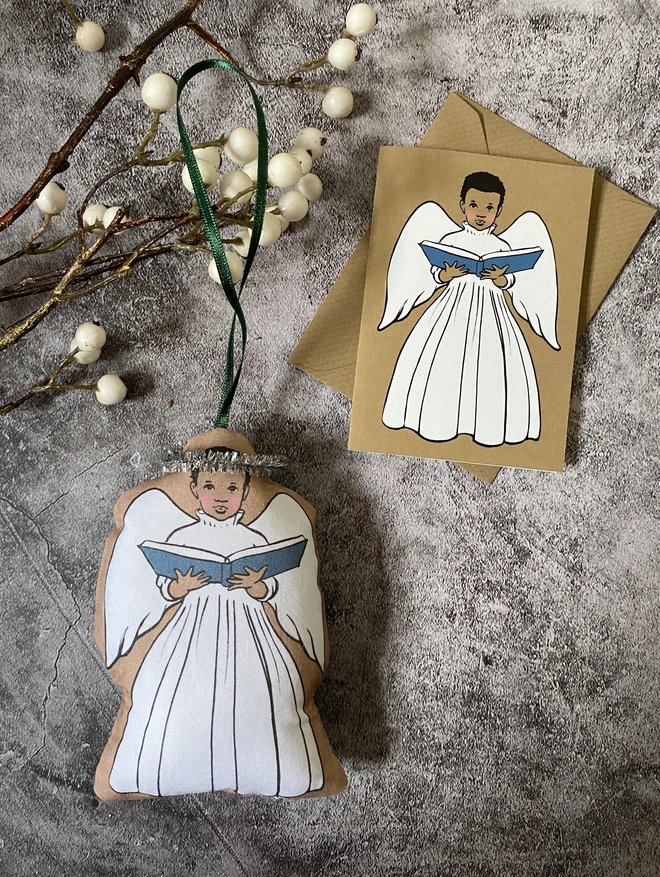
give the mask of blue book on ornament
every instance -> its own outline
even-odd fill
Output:
[[[528,248],[486,254],[481,257],[464,249],[426,240],[419,244],[431,265],[442,268],[447,264],[452,265],[456,261],[459,267],[464,266],[470,274],[478,276],[486,269],[508,265],[506,273],[508,275],[534,268],[543,251],[540,247]]]
[[[196,576],[200,574],[210,577],[211,581],[229,587],[229,579],[237,574],[244,575],[247,569],[257,571],[267,566],[262,579],[278,576],[298,567],[307,544],[307,540],[303,535],[262,546],[243,549],[227,557],[211,551],[173,544],[150,541],[142,542],[139,546],[156,574],[171,579],[177,579],[176,569],[185,575],[192,566],[192,575]]]

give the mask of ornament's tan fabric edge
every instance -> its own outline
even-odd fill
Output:
[[[125,729],[132,703],[131,698],[133,683],[148,651],[176,614],[178,605],[168,610],[153,628],[140,636],[126,654],[118,658],[108,669],[106,652],[105,587],[108,570],[115,545],[123,529],[125,513],[136,498],[157,486],[161,489],[165,486],[175,493],[172,486],[190,478],[185,472],[165,475],[144,482],[125,492],[116,503],[113,512],[115,526],[104,545],[97,583],[94,622],[94,638],[109,675],[121,691],[122,697],[119,709],[95,773],[94,790],[97,796],[104,801],[148,800],[158,797],[140,792],[119,793],[112,789],[109,780],[115,757]],[[272,606],[265,605],[266,614],[274,630],[295,662],[303,684],[304,698],[304,711],[308,716],[318,750],[323,776],[322,787],[290,798],[320,797],[337,794],[348,786],[347,776],[332,749],[314,699],[314,695],[328,666],[329,644],[324,596],[317,578],[321,603],[324,646],[324,672],[305,652],[301,644],[290,637],[282,627]],[[262,476],[255,480],[260,481],[261,495],[259,501],[246,508],[245,520],[248,525],[267,508],[277,495],[291,496],[304,511],[310,521],[317,561],[318,553],[315,510],[305,499],[293,491]],[[255,452],[245,436],[222,429],[216,429],[194,437],[186,445],[184,450],[200,450],[220,445],[248,454]],[[233,789],[225,789],[227,793],[235,794]]]
[[[292,364],[346,396],[352,398],[369,242],[369,228],[360,241],[289,358]],[[578,338],[595,313],[656,213],[656,209],[595,174],[578,332]],[[420,146],[569,164],[579,163],[510,122],[458,92],[450,92],[421,142]],[[492,483],[499,471],[498,467],[457,464],[488,484]]]

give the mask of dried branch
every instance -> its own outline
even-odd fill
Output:
[[[120,208],[112,223],[99,237],[88,250],[78,254],[71,266],[67,269],[61,279],[55,287],[49,299],[36,310],[25,318],[11,325],[0,338],[0,352],[18,340],[42,321],[44,317],[59,304],[69,283],[79,272],[85,264],[105,243],[116,231],[123,218],[123,209]]]
[[[306,90],[326,91],[327,86],[319,83],[303,83],[300,78],[303,73],[318,69],[327,63],[327,54],[321,57],[298,67],[286,76],[279,79],[261,79],[253,76],[246,72],[222,45],[218,41],[215,37],[195,20],[191,18],[186,24],[187,27],[228,61],[240,70],[252,84],[267,87],[285,87]]]
[[[0,407],[0,415],[5,415],[19,407],[31,398],[38,394],[46,391],[59,390],[97,390],[97,385],[79,384],[58,384],[56,381],[63,369],[72,364],[75,360],[76,354],[80,352],[78,347],[75,347],[53,370],[30,388],[27,392],[17,399]]]

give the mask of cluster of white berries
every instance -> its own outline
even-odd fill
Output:
[[[51,217],[61,214],[67,205],[68,201],[68,195],[61,183],[50,180],[42,190],[36,200],[36,205],[45,217]],[[117,206],[107,207],[99,202],[87,205],[82,217],[84,228],[88,230],[108,228],[121,208]]]
[[[107,207],[101,203],[88,204],[82,215],[83,226],[87,231],[106,229],[111,225],[119,210],[123,208],[118,205]]]
[[[75,360],[84,364],[89,364],[97,361],[100,357],[102,348],[106,341],[106,332],[102,326],[94,322],[84,322],[77,328],[74,338],[71,343],[69,352],[77,351],[74,356]],[[103,405],[113,405],[122,401],[126,397],[127,387],[118,375],[112,374],[104,374],[97,382],[94,389],[97,400]]]
[[[267,205],[258,246],[268,246],[275,243],[292,222],[300,221],[307,215],[310,203],[320,199],[323,188],[320,178],[311,172],[313,160],[319,158],[325,152],[326,138],[322,132],[315,128],[306,128],[297,133],[293,148],[288,152],[277,153],[268,161],[267,176],[269,188],[284,190],[276,200]],[[237,128],[231,132],[223,148],[226,158],[239,167],[224,173],[220,179],[220,198],[227,200],[231,199],[240,204],[249,202],[255,189],[258,166],[258,142],[256,134],[248,128]],[[235,253],[245,258],[249,249],[252,232],[250,228],[243,228],[237,234],[233,245],[236,253],[228,249],[227,257],[233,281],[240,282],[244,267]],[[205,168],[205,158],[196,154],[204,182],[211,174]],[[209,262],[209,274],[214,281],[220,282],[214,259]]]
[[[313,160],[324,154],[327,138],[317,128],[306,128],[297,133],[293,149],[288,152],[281,152],[271,157],[268,163],[267,174],[269,188],[285,190],[276,201],[267,206],[259,242],[259,246],[268,246],[276,242],[292,222],[300,221],[307,215],[310,203],[320,199],[323,188],[320,178],[311,172]],[[219,182],[220,204],[232,203],[241,206],[250,203],[255,190],[258,167],[258,137],[252,129],[239,127],[232,130],[221,147],[225,158],[237,167],[218,174],[223,159],[218,148],[211,146],[193,149],[202,181],[209,193]],[[176,101],[177,83],[165,73],[153,73],[145,80],[142,90],[142,99],[154,112],[163,113],[172,108]],[[243,264],[236,254],[246,258],[250,243],[251,229],[244,228],[235,236],[234,251],[227,250],[227,258],[234,283],[239,283],[243,273]],[[105,225],[106,213],[100,221],[92,206],[101,210],[103,205],[89,205],[89,228],[99,221]],[[186,165],[182,172],[182,183],[188,192],[194,192],[189,170]],[[214,259],[209,264],[209,274],[215,282],[220,282]]]
[[[312,171],[312,163],[324,154],[327,138],[318,128],[308,127],[299,131],[290,150],[273,155],[267,163],[268,188],[280,190],[277,199],[267,205],[258,246],[268,246],[276,242],[291,223],[300,221],[307,215],[310,203],[320,200],[323,190],[322,180]],[[219,184],[219,203],[220,208],[234,205],[245,208],[239,218],[249,221],[251,216],[247,208],[255,192],[258,166],[258,138],[254,131],[243,126],[231,131],[221,147],[224,157],[236,167],[218,175],[223,156],[216,146],[197,148],[194,153],[203,183],[209,192]],[[327,63],[341,71],[351,70],[361,56],[357,39],[372,33],[378,21],[372,5],[359,2],[348,10],[343,35],[331,45],[326,55]],[[150,75],[142,84],[142,100],[159,116],[174,107],[177,97],[177,83],[171,76],[158,71]],[[78,327],[69,349],[77,363],[88,364],[98,361],[106,339],[106,331],[98,323],[86,322]],[[35,202],[45,219],[41,234],[47,228],[51,218],[62,213],[68,204],[68,194],[59,182],[51,181],[44,186]],[[105,41],[104,31],[97,23],[78,19],[68,0],[63,1],[76,30],[75,45],[89,52],[99,52]],[[344,86],[331,86],[323,93],[322,110],[330,118],[346,118],[353,110],[353,94]],[[108,229],[121,207],[95,203],[87,205],[82,215],[83,228],[88,232]],[[225,252],[234,283],[240,283],[244,269],[242,260],[248,253],[252,232],[249,227],[242,227],[232,242],[234,249]],[[106,405],[116,404],[126,397],[127,387],[117,375],[106,374],[92,387],[99,402]],[[188,168],[184,165],[181,182],[190,193],[194,191]],[[214,281],[221,282],[213,258],[207,270]]]
[[[327,59],[329,64],[339,70],[347,71],[353,68],[359,59],[361,52],[357,39],[371,34],[375,28],[377,21],[377,16],[372,6],[366,3],[360,3],[351,7],[347,13],[344,33],[341,38],[335,41],[330,47],[327,54]],[[345,118],[352,112],[354,101],[352,92],[344,86],[332,86],[325,91],[322,103],[322,110],[329,118]]]

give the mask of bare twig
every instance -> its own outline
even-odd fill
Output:
[[[69,283],[82,268],[88,259],[94,255],[116,231],[123,217],[123,210],[120,208],[111,224],[99,237],[88,250],[78,254],[71,266],[67,269],[61,279],[55,287],[49,299],[36,310],[25,318],[11,325],[4,333],[0,340],[0,352],[18,340],[42,321],[44,317],[59,304]]]
[[[238,69],[254,84],[266,87],[286,87],[305,90],[312,90],[325,91],[328,86],[317,83],[303,83],[300,79],[300,74],[320,68],[327,63],[327,54],[306,64],[301,65],[286,76],[279,79],[261,79],[253,76],[246,72],[214,36],[195,20],[191,18],[185,25],[223,57]]]
[[[57,379],[64,368],[72,364],[75,360],[76,354],[80,352],[78,347],[75,347],[54,369],[31,387],[27,392],[17,399],[0,407],[0,415],[5,415],[19,407],[31,398],[40,393],[53,390],[79,390],[97,390],[97,385],[79,384],[60,384],[56,383]]]

